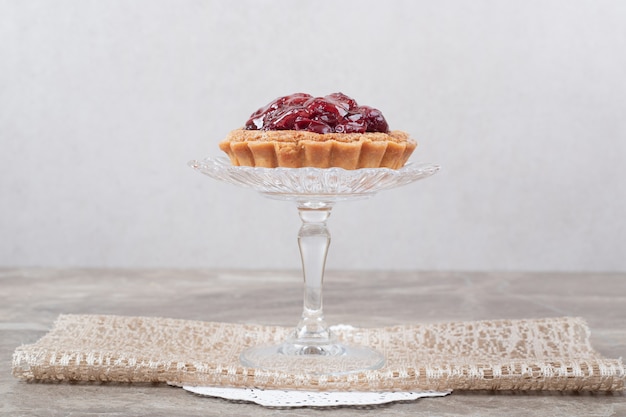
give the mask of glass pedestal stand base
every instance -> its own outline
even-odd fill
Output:
[[[303,345],[302,353],[293,353],[288,351],[295,345],[288,341],[282,345],[250,348],[243,351],[240,356],[240,360],[243,366],[265,370],[288,372],[298,371],[313,375],[341,375],[369,370],[375,370],[384,366],[386,360],[382,354],[368,347],[337,344],[318,346],[314,344]],[[287,351],[283,350],[286,345]],[[313,348],[313,352],[308,350]]]
[[[207,158],[201,161],[190,161],[189,166],[215,179],[255,189],[268,197],[296,202],[302,224],[298,234],[298,242],[301,256],[304,281],[304,306],[301,318],[292,335],[283,342],[274,346],[257,346],[246,349],[240,355],[240,363],[247,367],[265,370],[304,373],[316,375],[339,375],[377,369],[383,367],[386,360],[382,354],[366,346],[345,345],[335,337],[325,321],[322,306],[322,287],[326,260],[330,239],[327,221],[335,202],[373,196],[376,192],[404,185],[432,175],[440,169],[436,164],[410,164],[398,170],[382,168],[347,170],[339,168],[260,168],[232,166],[226,158]]]
[[[316,375],[336,375],[378,369],[384,365],[385,359],[382,354],[368,347],[362,346],[352,346],[340,343],[332,333],[324,318],[322,306],[322,287],[326,258],[330,241],[330,233],[326,223],[332,208],[332,203],[313,199],[298,201],[298,209],[302,224],[297,238],[301,256],[304,281],[304,303],[302,316],[292,336],[281,344],[274,346],[251,347],[240,354],[240,361],[244,366],[268,370],[297,370]]]

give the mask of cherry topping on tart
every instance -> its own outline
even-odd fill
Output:
[[[367,106],[359,106],[355,100],[342,93],[335,93],[322,97],[314,97],[309,94],[297,93],[291,95],[280,97],[253,113],[245,125],[245,130],[291,130],[306,131],[323,134],[330,133],[357,133],[374,132],[389,133],[389,127],[382,113],[377,109]]]

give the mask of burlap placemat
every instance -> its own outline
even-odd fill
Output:
[[[374,391],[447,390],[620,390],[624,389],[625,371],[621,359],[606,359],[592,349],[589,340],[589,330],[585,322],[578,318],[553,318],[529,320],[504,320],[405,325],[384,328],[356,329],[339,325],[335,333],[347,342],[367,344],[386,354],[387,364],[380,370],[333,377],[309,375],[298,372],[271,372],[244,368],[239,364],[238,356],[242,349],[251,345],[278,343],[283,340],[291,329],[281,327],[181,320],[162,318],[80,315],[60,315],[50,332],[34,344],[17,347],[13,357],[13,373],[16,377],[30,380],[51,381],[167,382],[179,385],[242,387],[295,390]]]

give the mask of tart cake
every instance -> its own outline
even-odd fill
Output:
[[[316,167],[320,168],[337,167],[347,169],[370,168],[402,168],[418,144],[406,132],[389,130],[387,122],[380,111],[368,106],[359,106],[355,100],[341,93],[336,93],[321,97],[314,97],[308,94],[298,93],[280,97],[253,113],[243,128],[232,131],[218,146],[228,155],[233,165],[271,168],[278,167],[298,168],[303,167]]]

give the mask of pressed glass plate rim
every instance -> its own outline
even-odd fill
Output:
[[[241,166],[235,166],[231,164],[229,159],[225,157],[214,157],[210,156],[199,160],[189,161],[188,165],[194,169],[217,180],[254,189],[270,197],[279,198],[296,198],[300,197],[317,198],[330,198],[335,199],[365,197],[380,191],[397,187],[431,176],[439,170],[439,165],[431,163],[418,163],[410,162],[400,169],[380,168],[363,168],[352,170],[347,170],[339,167],[321,168],[312,167],[290,168],[280,167],[272,168]]]

